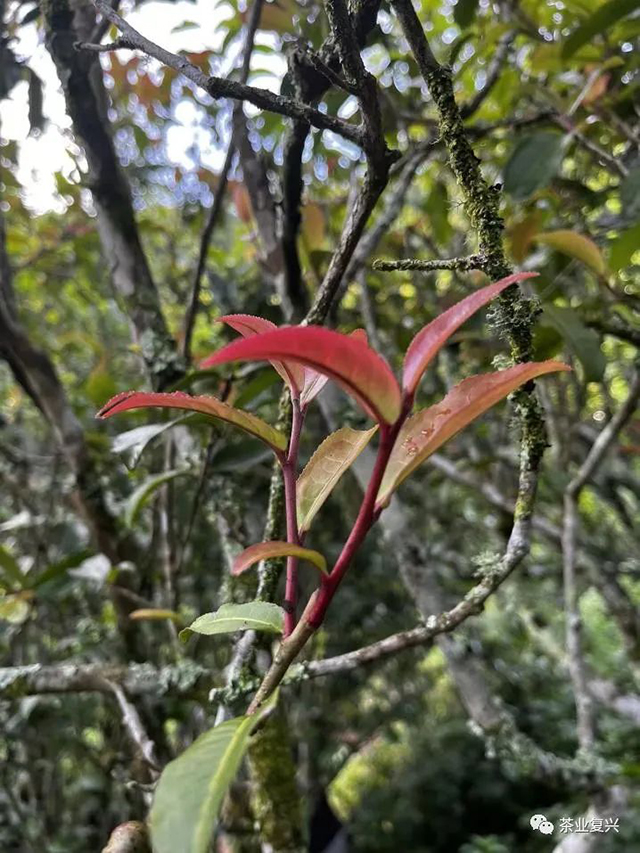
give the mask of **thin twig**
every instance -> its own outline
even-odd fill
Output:
[[[588,689],[588,682],[582,650],[581,635],[581,622],[576,574],[576,548],[579,517],[578,502],[581,491],[593,475],[621,430],[634,412],[640,398],[640,373],[636,372],[626,400],[595,440],[584,462],[565,490],[564,499],[564,517],[562,539],[563,571],[568,664],[571,677],[576,708],[578,740],[581,750],[587,753],[592,752],[595,741],[595,723],[593,718],[592,699]]]
[[[305,104],[273,93],[265,89],[251,86],[238,82],[205,74],[185,57],[170,52],[145,37],[115,12],[111,8],[104,0],[93,0],[95,7],[123,33],[122,37],[110,45],[94,45],[82,42],[76,44],[77,49],[99,51],[123,49],[138,50],[181,73],[214,98],[231,98],[235,100],[247,101],[262,109],[295,119],[302,119],[322,130],[329,130],[359,145],[363,145],[363,134],[360,129],[340,119],[328,115]]]
[[[205,227],[202,234],[197,264],[192,284],[188,310],[185,319],[183,353],[188,362],[191,357],[191,345],[196,316],[198,311],[202,279],[206,265],[207,257],[214,229],[220,215],[235,151],[233,124],[225,160],[219,178],[215,196]],[[242,62],[240,74],[240,83],[247,83],[250,70],[250,62],[263,4],[263,0],[254,0],[249,19],[242,52]],[[242,108],[238,103],[237,108]]]
[[[467,257],[436,260],[408,259],[393,261],[388,261],[381,259],[375,259],[372,264],[373,269],[379,271],[422,271],[451,270],[460,271],[483,270],[487,263],[486,258],[481,255],[472,255]]]

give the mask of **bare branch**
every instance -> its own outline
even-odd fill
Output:
[[[116,49],[122,48],[139,50],[184,75],[214,98],[222,98],[226,97],[241,101],[247,101],[262,109],[292,118],[305,120],[317,128],[334,132],[359,145],[363,144],[363,135],[361,130],[339,119],[323,113],[307,105],[257,87],[249,86],[243,83],[213,76],[208,76],[188,61],[186,57],[171,53],[148,39],[129,24],[103,0],[93,0],[95,7],[122,32],[123,37],[114,43]],[[81,50],[94,50],[95,46],[80,42],[75,46]]]
[[[148,735],[136,708],[126,696],[122,687],[115,682],[107,681],[107,685],[115,697],[121,711],[123,724],[133,744],[137,748],[155,777],[159,774],[159,767],[155,753],[155,745]]]
[[[578,740],[582,750],[588,753],[593,749],[595,738],[595,724],[593,716],[592,699],[588,687],[588,680],[582,651],[581,634],[581,622],[576,572],[577,533],[579,520],[578,503],[580,492],[593,475],[621,430],[635,411],[640,397],[640,373],[636,372],[631,384],[626,400],[595,440],[584,462],[565,490],[564,499],[564,516],[562,538],[563,570],[566,628],[566,640],[568,660],[576,707]]]
[[[466,257],[436,260],[406,259],[395,261],[387,261],[378,258],[372,262],[372,269],[380,271],[421,271],[426,272],[440,270],[454,270],[459,271],[482,270],[487,266],[486,258],[480,255],[473,255]]]

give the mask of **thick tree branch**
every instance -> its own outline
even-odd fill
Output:
[[[88,181],[98,213],[97,222],[105,259],[109,266],[114,287],[125,308],[154,386],[160,388],[176,380],[184,371],[184,363],[167,328],[161,309],[159,298],[140,240],[127,181],[118,161],[108,124],[107,111],[108,96],[104,87],[100,63],[94,54],[77,52],[73,47],[79,37],[88,37],[96,21],[89,6],[73,10],[68,0],[47,0],[43,4],[48,49],[56,65],[77,140],[84,148],[89,168]]]

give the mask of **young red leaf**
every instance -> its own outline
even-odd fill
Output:
[[[309,529],[314,518],[339,480],[369,442],[378,427],[363,432],[344,427],[328,436],[317,449],[298,478],[296,489],[298,522],[301,534]]]
[[[471,294],[438,316],[414,337],[405,355],[403,371],[403,390],[406,395],[413,395],[422,376],[428,365],[453,333],[470,317],[509,286],[517,282],[538,275],[530,272],[515,274],[502,279]]]
[[[201,366],[206,368],[234,360],[251,360],[290,359],[318,371],[337,381],[356,398],[368,413],[378,421],[392,424],[398,417],[401,410],[401,396],[399,387],[386,361],[359,339],[315,326],[298,326],[278,329],[246,339],[233,342],[205,360]]]
[[[248,547],[233,560],[232,575],[239,575],[251,566],[262,560],[283,557],[295,557],[313,563],[324,575],[328,572],[325,558],[319,552],[294,544],[283,541],[266,541]]]
[[[220,317],[218,322],[224,322],[245,338],[252,337],[278,328],[275,324],[266,319],[252,315],[244,314],[234,314]],[[277,371],[294,394],[299,394],[305,384],[305,369],[295,362],[284,362],[276,360],[269,360],[273,367]]]
[[[315,399],[327,383],[329,377],[310,368],[304,367],[304,385],[300,397],[301,406],[306,408],[314,398]],[[359,340],[367,344],[368,339],[365,330],[361,329],[357,329],[349,334],[349,337]]]
[[[499,372],[473,376],[464,380],[452,389],[441,402],[410,417],[403,426],[394,445],[378,494],[377,505],[386,505],[392,493],[404,479],[441,446],[466,426],[514,390],[529,380],[547,373],[571,370],[567,365],[554,361],[521,364]]]
[[[288,445],[285,435],[254,415],[239,409],[234,408],[211,396],[192,396],[183,392],[161,393],[128,391],[115,396],[97,413],[97,417],[104,419],[128,410],[154,407],[190,410],[233,424],[266,443],[277,452],[284,451]]]

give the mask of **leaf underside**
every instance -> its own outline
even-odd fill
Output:
[[[272,603],[259,601],[253,601],[243,604],[224,604],[217,611],[201,615],[189,627],[184,629],[180,634],[181,639],[186,639],[193,633],[212,635],[237,632],[247,630],[254,630],[272,633],[282,633],[284,624],[284,611],[277,605]]]
[[[343,427],[326,438],[317,449],[298,478],[296,488],[298,525],[301,532],[307,532],[314,518],[342,476],[367,445],[376,431],[377,427],[364,431],[355,430],[348,427]]]
[[[286,449],[287,437],[253,414],[233,407],[211,396],[194,396],[181,392],[164,393],[131,391],[122,393],[111,399],[96,415],[100,418],[107,418],[125,411],[146,408],[171,408],[195,411],[218,420],[224,421],[240,428],[269,445],[273,450],[282,451]]]
[[[280,557],[295,557],[312,563],[323,573],[327,573],[326,559],[317,551],[284,541],[273,540],[255,544],[247,548],[235,558],[232,570],[232,575],[238,575],[256,563],[266,559],[274,559]]]

